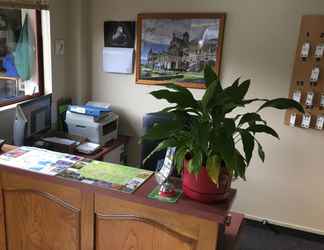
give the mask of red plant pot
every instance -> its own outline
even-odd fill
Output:
[[[202,167],[198,175],[192,174],[188,171],[188,161],[185,161],[184,165],[184,169],[182,179],[183,179],[182,186],[184,194],[188,197],[194,200],[205,203],[210,203],[222,201],[228,198],[230,188],[231,188],[232,177],[230,173],[224,168],[222,168],[220,173],[219,180],[219,185],[217,185],[213,182],[209,176],[206,168]]]

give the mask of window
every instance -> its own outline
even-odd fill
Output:
[[[42,40],[41,19],[41,11],[33,9],[24,9],[0,8],[0,106],[7,105],[31,98],[35,96],[42,95],[44,91],[44,85]]]

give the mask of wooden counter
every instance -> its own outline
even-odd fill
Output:
[[[72,180],[44,175],[10,167],[0,166],[0,250],[72,250],[76,249],[87,250],[93,249],[102,250],[191,250],[208,250],[221,249],[221,244],[225,238],[224,235],[227,216],[236,192],[232,189],[230,197],[226,202],[216,205],[207,205],[195,202],[183,197],[175,204],[168,204],[148,199],[147,195],[156,185],[154,178],[150,178],[142,187],[133,194],[127,194],[102,188]],[[13,148],[9,146],[5,146],[4,152]]]

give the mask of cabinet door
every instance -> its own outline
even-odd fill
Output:
[[[98,215],[96,218],[96,236],[97,250],[111,250],[115,249],[126,250],[130,249],[139,250],[167,250],[171,249],[184,250],[195,250],[195,241],[176,232],[155,221],[145,218],[135,217],[130,215],[122,216],[108,216]]]
[[[151,207],[106,196],[96,194],[95,197],[95,241],[96,250],[168,250],[172,249],[181,250],[215,250],[216,248],[218,226],[212,223],[181,214],[177,214],[154,207]]]
[[[0,250],[6,250],[6,246],[5,231],[4,215],[3,200],[3,195],[1,187],[1,171],[0,173]]]
[[[91,209],[85,210],[85,203],[93,204],[93,200],[84,201],[84,196],[78,189],[46,182],[38,181],[32,178],[22,177],[17,175],[5,174],[2,179],[4,183],[2,188],[4,209],[5,213],[4,217],[7,243],[7,250],[43,250],[47,249],[56,250],[79,250],[92,249],[93,245],[91,242],[93,239],[91,229],[93,226],[93,221],[87,221],[86,215],[92,213]],[[83,220],[86,223],[82,224]]]

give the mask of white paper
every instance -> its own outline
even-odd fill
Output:
[[[323,108],[324,106],[324,94],[322,94],[320,100],[320,107]]]
[[[323,57],[324,51],[324,44],[320,44],[322,45],[319,45],[316,47],[315,54],[314,53],[315,58],[321,59],[319,58]]]
[[[305,105],[308,106],[313,106],[314,94],[314,92],[310,91],[312,92],[308,92],[307,95]]]
[[[302,123],[301,127],[304,128],[308,128],[310,127],[311,119],[311,115],[309,114],[304,114],[303,116]]]
[[[296,121],[296,115],[297,117],[296,113],[292,113],[290,117],[290,126],[295,127]]]
[[[88,143],[81,144],[81,145],[77,147],[77,150],[82,153],[90,154],[94,152],[100,148],[100,145],[99,144],[91,143],[88,142]]]
[[[300,103],[301,99],[301,91],[300,90],[295,90],[297,91],[294,91],[292,100],[293,99],[295,101]]]
[[[318,116],[317,118],[316,125],[316,129],[321,130],[323,129],[324,123],[324,116]]]
[[[109,47],[103,49],[103,71],[109,73],[118,73],[129,74],[133,73],[133,63],[134,49],[132,48],[113,48]]]
[[[85,104],[87,105],[92,106],[100,108],[109,109],[111,108],[111,104],[110,103],[98,102],[92,101],[90,101]]]
[[[55,143],[69,146],[75,144],[76,142],[76,141],[64,138],[54,137],[49,137],[41,139],[46,142]]]
[[[317,82],[319,78],[320,70],[320,68],[319,67],[315,67],[312,71],[310,79],[311,82]]]
[[[301,52],[301,55],[299,55],[303,58],[307,58],[309,56],[310,48],[310,44],[311,43],[307,42],[303,45]]]

